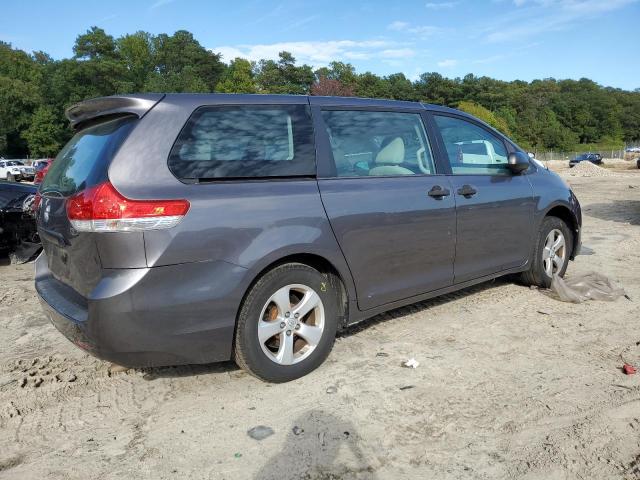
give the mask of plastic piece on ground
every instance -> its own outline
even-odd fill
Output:
[[[274,430],[270,427],[261,425],[249,429],[247,433],[251,438],[260,441],[274,434]]]
[[[595,272],[591,272],[583,275],[579,275],[573,276],[567,279],[563,279],[554,274],[550,288],[555,297],[561,301],[573,303],[581,303],[587,300],[595,300],[614,301],[625,294],[624,289],[604,275]]]
[[[627,375],[632,375],[636,373],[637,371],[637,369],[633,366],[629,364],[625,363],[622,368],[623,372]]]
[[[403,363],[403,366],[409,368],[416,368],[419,366],[419,362],[413,358],[411,358]]]

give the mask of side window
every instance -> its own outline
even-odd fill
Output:
[[[322,115],[330,141],[337,174],[338,177],[434,174],[435,170],[431,151],[420,115],[412,113],[367,111],[357,110],[323,110]]]
[[[503,141],[485,129],[462,119],[447,116],[435,115],[435,122],[442,136],[453,174],[476,174],[507,175],[511,174],[506,164],[508,155]]]
[[[300,105],[254,105],[248,106],[221,106],[201,107],[194,112],[180,133],[171,151],[168,162],[169,168],[176,177],[185,180],[205,180],[231,178],[298,176],[315,176],[315,152],[312,125],[308,106]]]

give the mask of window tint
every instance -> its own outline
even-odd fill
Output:
[[[42,194],[55,193],[65,196],[71,195],[85,188],[96,184],[105,179],[108,166],[115,153],[134,125],[135,121],[132,117],[126,117],[95,124],[78,132],[65,146],[60,152],[51,166],[41,185],[40,190]]]
[[[202,107],[191,116],[175,143],[169,156],[169,168],[179,179],[198,179],[202,180],[222,178],[288,176],[309,176],[315,174],[315,153],[312,127],[308,107],[301,105],[286,106],[236,106]]]
[[[467,121],[457,118],[445,116],[435,115],[435,121],[440,131],[446,150],[453,174],[479,174],[506,175],[510,174],[507,164],[508,153],[502,140],[488,131]]]
[[[409,113],[362,111],[346,111],[324,110],[322,114],[330,140],[337,176],[341,177],[366,176],[433,174],[435,170],[431,152],[420,114]]]

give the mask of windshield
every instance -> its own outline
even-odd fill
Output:
[[[18,161],[9,161],[8,163],[7,161],[7,166],[23,166],[24,164],[22,162]]]
[[[66,197],[84,189],[106,180],[108,167],[117,150],[130,131],[134,123],[133,117],[122,117],[112,120],[104,121],[79,131],[62,149],[49,169],[40,188],[41,194],[54,194]]]

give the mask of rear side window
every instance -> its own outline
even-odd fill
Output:
[[[181,132],[172,149],[169,158],[169,168],[176,177],[183,180],[209,180],[229,178],[253,178],[315,175],[315,152],[309,107],[301,105],[221,106],[202,107],[195,111]]]
[[[122,117],[117,119],[100,122],[79,131],[65,146],[60,152],[52,164],[40,187],[41,194],[56,194],[66,197],[106,180],[109,163],[135,123],[135,117]]]

